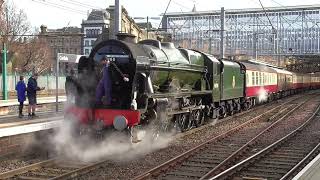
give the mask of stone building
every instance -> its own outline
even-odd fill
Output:
[[[138,24],[130,17],[128,12],[123,6],[122,8],[122,16],[121,29],[121,33],[128,33],[133,35],[137,37],[135,38],[136,42],[146,39],[147,39],[147,30],[146,32],[145,28],[140,28]],[[108,6],[110,7],[106,10],[110,13],[111,17],[110,28],[109,32],[113,32],[113,24],[114,24],[112,20],[114,19],[114,6]],[[149,32],[149,39],[157,39],[158,36],[153,32]]]
[[[52,58],[53,61],[56,62],[58,52],[59,53],[74,54],[78,54],[78,55],[82,54],[81,49],[81,42],[83,35],[80,28],[76,27],[66,27],[59,29],[48,29],[47,26],[43,25],[39,28],[41,29],[40,36],[39,36],[42,40],[46,41],[51,49],[53,57]],[[61,66],[62,70],[66,68],[67,67]]]
[[[108,11],[103,9],[93,9],[88,16],[87,20],[83,20],[81,26],[81,31],[84,35],[81,41],[81,47],[82,54],[87,55],[91,52],[92,47],[94,44],[99,35],[106,31],[109,27],[110,23],[110,15]]]
[[[99,42],[103,40],[111,39],[113,30],[114,22],[113,23],[114,17],[114,12],[115,6],[110,6],[105,9],[93,9],[89,14],[87,20],[83,20],[81,26],[81,31],[84,35],[81,41],[81,52],[85,55],[89,55],[94,44]],[[137,42],[142,40],[147,39],[147,32],[145,28],[139,26],[129,15],[126,9],[122,6],[122,10],[121,33],[126,33],[131,34],[135,36],[135,41]],[[148,34],[149,39],[159,39],[159,36],[154,33],[151,30]]]

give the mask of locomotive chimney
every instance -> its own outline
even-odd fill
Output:
[[[118,33],[117,36],[118,40],[119,40],[132,43],[136,43],[136,38],[135,40],[136,36],[135,35],[127,33]]]

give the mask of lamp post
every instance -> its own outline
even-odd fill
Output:
[[[158,17],[152,17],[146,16],[148,17],[134,17],[134,19],[144,20],[145,18],[147,21],[147,28],[146,26],[147,34],[147,39],[149,39],[149,19],[155,20],[159,20],[162,18]]]
[[[7,80],[7,52],[6,45],[7,44],[3,43],[2,56],[3,54],[2,59],[2,82],[3,96],[3,100],[7,100],[8,98]]]

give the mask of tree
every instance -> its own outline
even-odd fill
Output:
[[[36,37],[35,37],[31,39],[30,39],[26,42],[20,43],[16,43],[14,49],[16,50],[13,56],[12,61],[12,68],[17,69],[18,69],[22,72],[30,72],[34,71],[39,73],[48,72],[51,70],[52,64],[52,56],[51,51],[46,41],[42,41],[42,40]]]
[[[2,9],[6,12],[2,14],[0,20],[0,30],[2,30],[2,42],[5,42],[8,50],[8,59],[7,63],[11,63],[12,70],[8,69],[9,73],[16,69],[23,72],[28,71],[36,71],[40,73],[49,70],[51,67],[52,61],[49,47],[45,41],[41,41],[37,36],[30,36],[32,32],[31,26],[28,21],[26,13],[22,10],[17,8],[14,4],[8,5],[8,4]]]

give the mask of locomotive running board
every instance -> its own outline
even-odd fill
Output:
[[[159,93],[154,94],[150,94],[149,97],[153,98],[164,97],[184,97],[188,96],[199,95],[212,94],[212,91],[211,90],[207,90],[205,91],[201,91],[185,92],[171,93],[167,93],[159,94],[161,93],[157,94]]]

